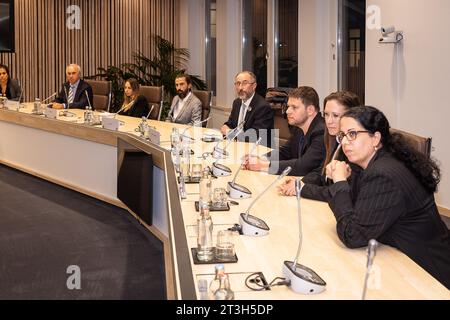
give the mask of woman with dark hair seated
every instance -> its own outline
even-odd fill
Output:
[[[6,65],[0,64],[0,97],[5,97],[10,100],[16,100],[14,101],[23,100],[23,97],[21,97],[22,91],[17,80],[13,79],[12,79],[10,74],[9,69]]]
[[[450,289],[450,236],[449,231],[439,215],[434,197],[440,178],[440,170],[436,163],[409,145],[400,134],[390,134],[389,123],[383,113],[372,107],[357,107],[349,110],[341,118],[338,138],[341,142],[343,150],[349,162],[358,166],[361,170],[357,172],[350,169],[349,164],[339,161],[332,161],[327,167],[327,174],[335,183],[329,187],[331,197],[329,203],[337,221],[337,233],[342,242],[349,248],[365,247],[372,238],[384,244],[398,248],[443,284]],[[352,176],[351,184],[347,181]]]
[[[336,136],[340,129],[339,123],[341,117],[345,112],[354,107],[360,106],[360,101],[357,95],[348,91],[339,91],[329,94],[324,100],[324,117],[326,126],[324,136],[324,143],[326,151],[326,155],[323,165],[319,168],[306,175],[302,180],[305,184],[302,189],[301,194],[305,198],[322,201],[327,201],[329,198],[328,186],[332,184],[332,181],[326,177],[326,167],[336,153],[337,159],[346,160],[342,151],[337,151],[339,145],[336,140]],[[278,187],[279,193],[286,196],[295,196],[295,178],[290,177],[285,180],[283,184]]]
[[[123,104],[121,108],[118,112],[118,114],[123,115],[134,117],[147,117],[149,112],[149,107],[147,99],[143,96],[139,95],[139,91],[140,87],[139,82],[135,79],[129,79],[125,81],[124,88],[124,100]]]

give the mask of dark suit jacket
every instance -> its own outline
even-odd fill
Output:
[[[147,100],[144,96],[140,95],[136,98],[136,99],[132,107],[126,112],[121,111],[119,114],[122,115],[141,118],[142,117],[147,117],[150,110],[149,105]]]
[[[331,197],[329,190],[329,186],[333,185],[333,181],[329,179],[326,179],[326,175],[322,175],[323,169],[329,164],[324,162],[323,161],[322,166],[312,171],[308,174],[304,176],[302,180],[305,184],[301,191],[301,196],[305,198],[315,200],[327,202]],[[338,155],[336,160],[348,162],[348,161],[343,151],[341,150]],[[333,139],[331,146],[331,152],[333,155],[338,146],[337,142]],[[350,163],[353,172],[362,170],[357,166]]]
[[[86,106],[89,106],[88,100],[85,92],[87,92],[89,97],[90,102],[93,110],[94,110],[93,101],[93,92],[91,86],[81,79],[76,91],[73,103],[70,104],[69,108],[78,109],[85,109]],[[66,93],[69,94],[70,86],[68,82],[65,82],[62,89],[56,97],[55,102],[59,103],[63,103],[67,105],[67,100]]]
[[[271,161],[269,173],[274,174],[281,174],[286,167],[291,166],[292,170],[289,175],[294,176],[303,176],[315,169],[320,167],[324,160],[325,154],[325,150],[323,138],[325,125],[323,119],[319,113],[312,122],[308,131],[305,136],[302,130],[298,128],[294,128],[294,133],[293,135],[284,146],[280,147],[279,151],[267,154]],[[304,137],[304,145],[299,153],[299,143],[302,137]],[[299,154],[302,156],[299,159]]]
[[[261,136],[268,138],[263,140],[261,144],[271,147],[271,132],[274,127],[274,113],[269,103],[262,97],[256,93],[255,94],[250,104],[245,117],[244,133],[251,129],[256,130],[256,135],[258,139]],[[236,99],[233,103],[232,110],[229,118],[225,125],[232,129],[236,128],[238,124],[240,109],[242,103],[242,99]],[[245,141],[251,142],[255,142],[257,139],[248,139],[248,137],[244,137]]]
[[[23,100],[23,95],[22,98],[21,95],[22,91],[20,86],[17,80],[13,79],[9,79],[7,84],[6,91],[6,97],[10,100],[18,101],[20,97],[21,97],[21,103]]]
[[[329,204],[337,220],[337,232],[340,239],[347,247],[354,248],[363,247],[367,245],[370,239],[376,239],[380,242],[397,248],[408,256],[443,284],[450,289],[450,236],[449,231],[441,219],[434,200],[434,195],[427,192],[417,179],[402,163],[389,153],[382,149],[373,158],[366,169],[357,174],[350,185],[346,182],[339,182],[330,187],[331,197]]]

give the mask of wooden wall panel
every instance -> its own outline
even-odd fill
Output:
[[[18,78],[24,90],[25,100],[30,101],[37,97],[43,98],[60,89],[62,83],[65,79],[65,68],[68,63],[75,63],[80,64],[84,75],[91,75],[97,73],[97,68],[131,62],[133,52],[141,52],[151,57],[155,54],[155,50],[152,39],[153,35],[159,35],[177,44],[178,16],[179,0],[15,0],[15,23],[16,53],[0,53],[0,62],[9,66],[14,77]],[[69,30],[65,24],[69,16],[66,12],[69,5],[78,5],[81,10],[81,30]]]

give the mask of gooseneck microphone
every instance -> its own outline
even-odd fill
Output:
[[[368,244],[367,253],[367,262],[365,278],[362,296],[362,300],[366,300],[366,295],[368,283],[369,278],[373,264],[376,253],[377,247],[378,247],[378,243],[375,239],[371,239]]]
[[[229,193],[230,198],[235,199],[246,199],[250,198],[252,194],[250,190],[242,185],[236,184],[236,181],[237,177],[241,170],[244,164],[245,160],[245,158],[243,161],[236,172],[236,173],[232,181],[227,183],[227,190]],[[253,146],[249,153],[250,154],[252,154],[256,148],[260,143],[262,139],[263,138],[259,138]]]
[[[289,174],[292,169],[290,166],[283,171],[281,175],[277,177],[274,181],[259,194],[257,198],[253,201],[245,212],[240,214],[239,222],[240,222],[242,233],[243,235],[252,236],[264,236],[268,235],[270,229],[266,223],[261,219],[249,214],[250,210],[259,199],[274,185],[280,180]]]
[[[48,101],[52,98],[56,96],[57,94],[57,92],[54,92],[54,93],[42,101],[42,103],[44,103]]]
[[[244,130],[245,120],[244,120],[239,123],[237,127],[231,130],[227,134],[224,139],[229,141],[228,142],[227,144],[223,149],[218,147],[221,141],[218,141],[214,147],[213,150],[212,154],[215,159],[223,159],[227,157],[228,156],[228,152],[226,151],[235,138]]]
[[[89,106],[91,110],[93,110],[90,100],[87,90],[84,91],[87,98],[88,103],[88,107]]]
[[[302,187],[301,180],[297,179],[295,182],[295,186],[297,202],[297,207],[299,227],[299,244],[294,261],[284,261],[283,268],[283,273],[291,288],[295,293],[310,294],[315,294],[323,292],[326,287],[326,282],[313,270],[307,267],[297,263],[301,251],[303,238],[302,235],[301,203],[301,191]]]
[[[188,127],[184,129],[180,135],[181,137],[186,138],[191,140],[189,141],[195,141],[195,139],[189,136],[185,135],[186,132],[190,129],[194,127],[196,127],[200,125],[205,122],[210,121],[208,120],[212,117],[208,117],[207,119],[200,121],[198,121],[194,122],[192,126],[188,126]]]
[[[149,112],[146,117],[147,121],[148,120],[151,114],[154,109],[155,105],[153,104],[152,103],[152,107],[151,107]]]

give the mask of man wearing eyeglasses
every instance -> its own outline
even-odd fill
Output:
[[[319,98],[317,92],[311,87],[304,86],[296,89],[289,93],[287,116],[289,124],[295,128],[295,131],[287,143],[277,151],[267,154],[265,160],[263,157],[247,155],[244,164],[245,169],[255,171],[265,171],[274,174],[279,174],[289,166],[293,168],[289,175],[296,176],[303,176],[315,169],[320,167],[325,157],[324,135],[325,125],[324,120],[320,113]]]
[[[244,71],[235,76],[235,89],[238,97],[233,103],[232,110],[229,119],[221,128],[221,132],[225,136],[233,129],[237,128],[239,124],[245,121],[243,128],[244,134],[239,137],[248,142],[255,142],[261,135],[263,138],[262,144],[270,147],[271,143],[271,132],[274,127],[274,114],[269,103],[262,97],[255,92],[257,86],[256,77],[252,72]]]

